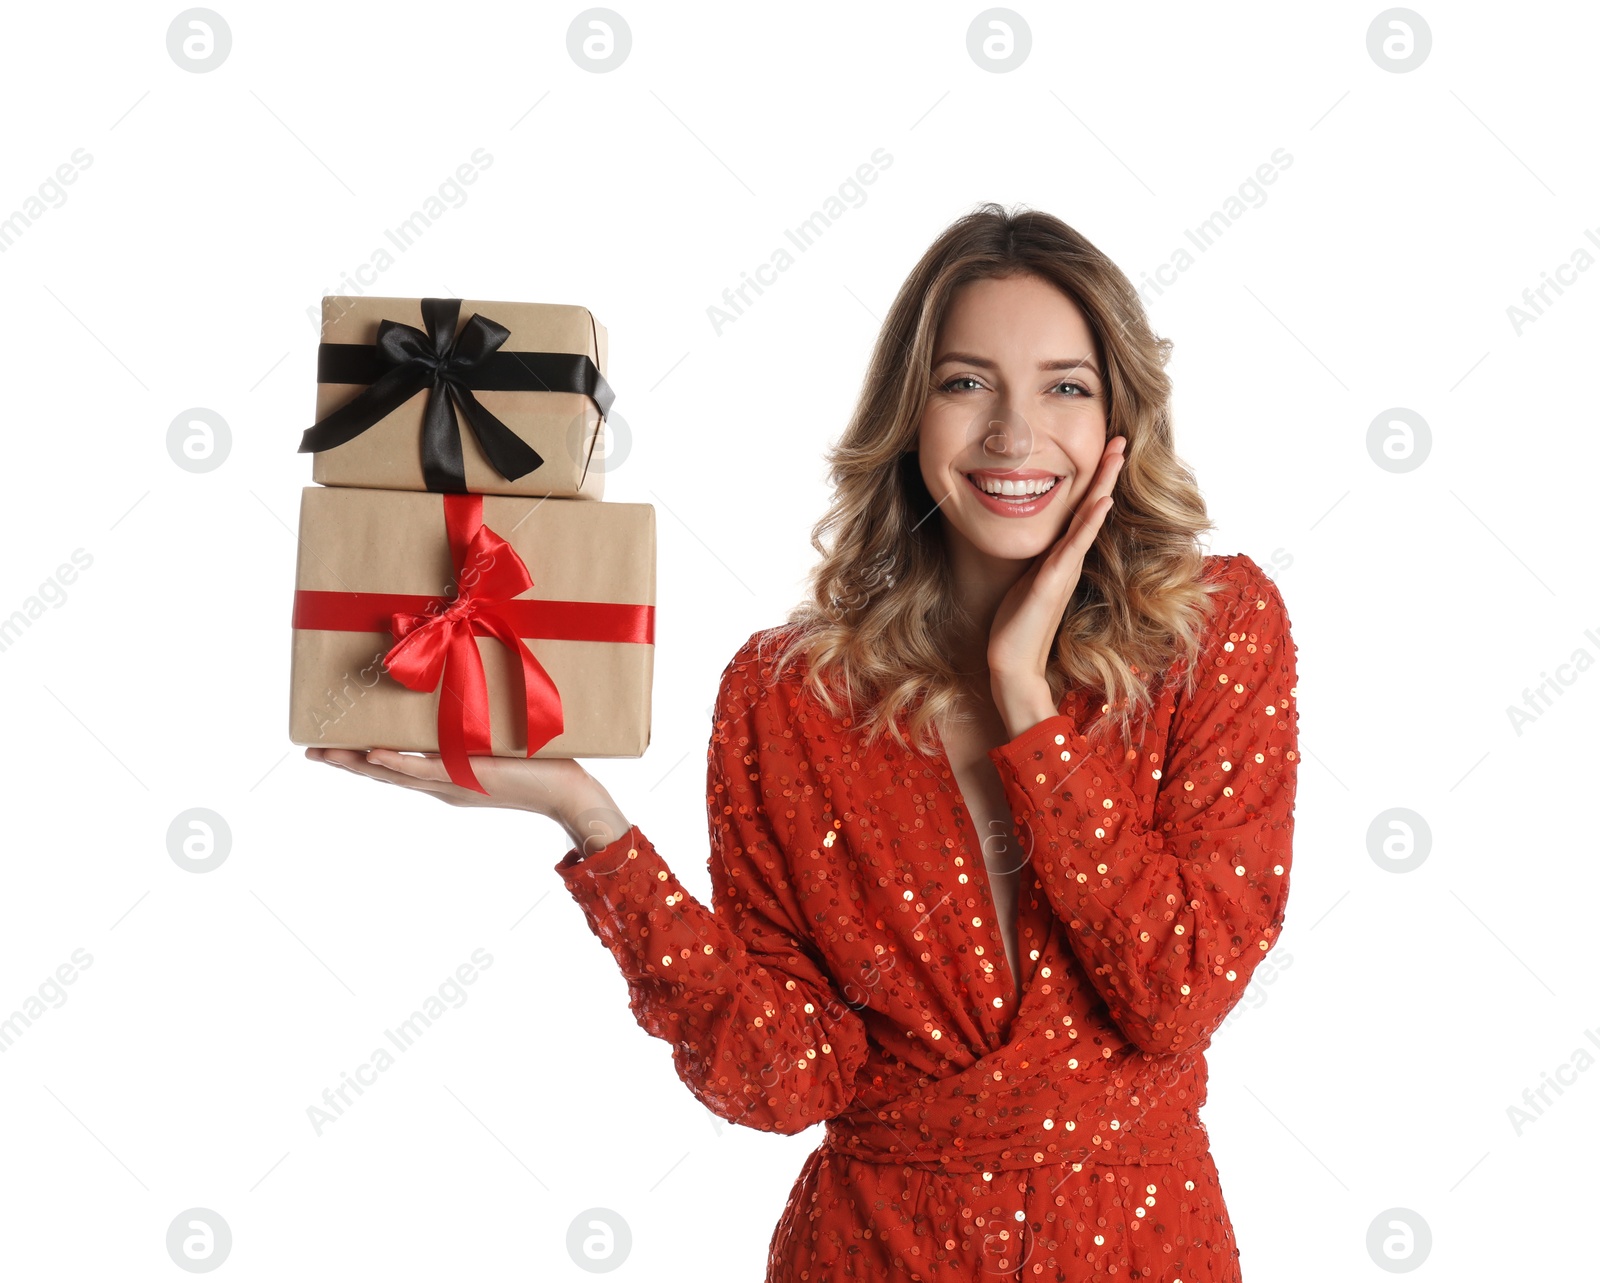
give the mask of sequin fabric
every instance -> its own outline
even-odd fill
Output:
[[[670,1043],[678,1075],[706,1108],[734,1123],[789,1135],[824,1122],[823,1140],[803,1166],[770,1244],[766,1283],[836,1280],[1239,1281],[1240,1255],[1199,1111],[1206,1098],[1206,1046],[1279,936],[1288,895],[1297,757],[1296,652],[1278,588],[1247,555],[1207,557],[1205,574],[1218,581],[1192,694],[1182,692],[1177,664],[1134,750],[1090,744],[1083,733],[1100,704],[1070,692],[1055,714],[991,751],[1026,857],[1016,911],[1021,1000],[1017,1006],[981,852],[948,761],[881,739],[869,748],[848,716],[833,716],[802,687],[797,668],[776,676],[771,663],[786,626],[752,635],[722,673],[708,755],[711,906],[690,897],[639,826],[586,857],[573,847],[555,867],[627,981],[631,1010],[643,1030]]]

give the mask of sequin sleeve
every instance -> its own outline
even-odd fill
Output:
[[[1121,738],[1093,746],[1067,714],[1051,716],[989,753],[999,769],[1024,844],[1031,844],[1033,869],[1069,933],[1070,942],[1117,1024],[1134,1044],[1153,1054],[1201,1049],[1239,999],[1256,967],[1279,936],[1288,892],[1297,765],[1296,651],[1278,587],[1246,556],[1231,557],[1225,586],[1215,595],[1192,694],[1168,692],[1175,706],[1164,759],[1124,761]],[[1135,772],[1160,772],[1151,824],[1145,827],[1135,792]]]
[[[793,799],[800,746],[783,732],[783,705],[762,676],[756,635],[742,648],[722,673],[707,760],[707,808],[711,843],[709,908],[687,893],[639,827],[585,857],[574,846],[555,867],[595,933],[614,956],[627,982],[631,1009],[645,1032],[670,1042],[678,1074],[696,1097],[721,1118],[756,1129],[792,1134],[842,1113],[853,1099],[855,1075],[867,1058],[867,1037],[863,1020],[841,997],[807,936],[789,872],[789,853],[815,845],[810,812]]]

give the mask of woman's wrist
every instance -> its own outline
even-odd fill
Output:
[[[1051,694],[1047,679],[1041,674],[1022,679],[1012,679],[993,674],[991,686],[996,707],[1004,722],[1011,739],[1015,739],[1059,711]]]
[[[573,846],[586,856],[602,849],[630,830],[631,826],[604,789],[597,788],[575,799],[573,805],[554,816],[565,830]]]

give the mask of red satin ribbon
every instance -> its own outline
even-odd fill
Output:
[[[653,643],[654,606],[585,602],[512,600],[534,585],[526,565],[510,545],[482,523],[482,495],[449,493],[441,495],[457,588],[456,597],[302,590],[295,592],[293,628],[391,633],[397,640],[383,659],[387,672],[412,691],[439,691],[438,730],[441,757],[454,784],[487,794],[472,771],[469,756],[490,754],[487,683],[475,636],[494,636],[519,659],[528,757],[565,729],[560,695],[552,679],[524,643],[522,637]]]

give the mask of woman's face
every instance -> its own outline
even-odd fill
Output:
[[[921,475],[946,524],[946,535],[957,534],[987,556],[1031,560],[1059,539],[1093,479],[1107,443],[1105,388],[1088,322],[1072,299],[1041,277],[1030,275],[970,281],[957,289],[935,340],[932,391],[920,425],[918,448]],[[1029,497],[984,494],[982,487],[1015,494],[1047,490]]]

